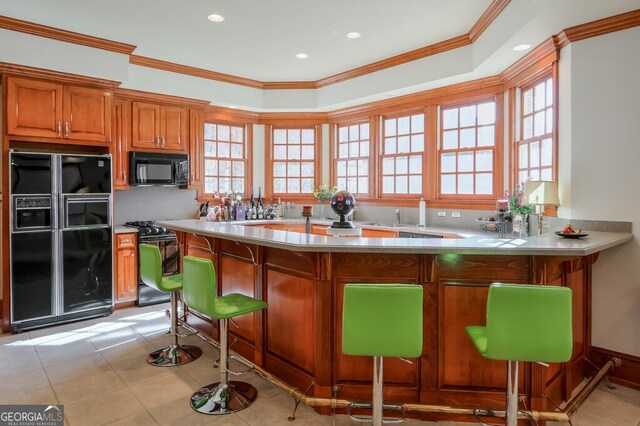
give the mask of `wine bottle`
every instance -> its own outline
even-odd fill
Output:
[[[261,187],[259,187],[258,198],[257,203],[259,206],[263,206],[263,203],[261,195]]]
[[[251,189],[250,204],[253,209],[256,206],[254,197],[253,186]]]

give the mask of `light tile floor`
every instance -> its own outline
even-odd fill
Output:
[[[167,304],[149,307],[122,309],[110,316],[11,335],[0,336],[0,404],[64,404],[66,424],[74,426],[121,425],[197,425],[206,424],[244,426],[292,425],[313,426],[347,425],[351,423],[345,415],[319,416],[311,408],[300,405],[294,423],[286,421],[293,408],[293,399],[279,389],[254,374],[245,375],[242,379],[250,382],[257,387],[260,396],[252,406],[240,412],[220,417],[211,417],[194,412],[188,404],[189,396],[199,387],[215,381],[217,371],[211,367],[217,356],[217,350],[194,336],[183,338],[182,342],[197,345],[205,350],[201,359],[183,366],[170,368],[151,367],[144,362],[146,354],[167,344],[168,319],[164,314]],[[640,425],[640,392],[619,386],[614,391],[601,385],[573,417],[573,426]],[[407,420],[404,424],[408,426],[428,426],[436,423]],[[466,425],[470,423],[438,422],[438,426]]]

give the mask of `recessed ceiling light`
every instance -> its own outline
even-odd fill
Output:
[[[213,22],[220,23],[218,22],[222,22],[226,19],[222,16],[217,14],[210,14],[209,16],[208,14],[208,19]]]
[[[350,32],[346,34],[346,37],[352,39],[356,39],[361,37],[361,33],[357,32]]]
[[[513,50],[516,51],[523,51],[528,49],[532,47],[531,46],[530,44],[521,44],[519,45],[515,46],[511,49]]]
[[[305,53],[298,53],[297,55],[296,53],[296,58],[300,59],[304,59],[308,58],[308,55]]]

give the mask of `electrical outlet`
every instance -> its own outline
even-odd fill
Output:
[[[446,217],[446,212],[444,211],[438,211],[437,214],[438,217]]]
[[[452,217],[455,218],[460,218],[460,216],[461,216],[459,211],[453,211],[452,213]]]

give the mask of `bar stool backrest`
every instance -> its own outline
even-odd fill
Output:
[[[162,271],[162,263],[160,251],[158,247],[154,245],[146,244],[139,244],[140,262],[140,279],[147,285],[161,291],[168,291],[163,288]]]
[[[572,328],[572,291],[566,287],[493,283],[489,288],[486,317],[487,339],[487,358],[502,360],[538,362],[565,362],[570,359],[573,345]]]
[[[423,289],[420,285],[400,284],[345,284],[344,291],[342,329],[342,353],[349,355],[357,355],[390,357],[418,357],[422,354],[423,334]]]
[[[191,256],[184,256],[183,261],[183,294],[185,303],[191,308],[199,312],[215,318],[216,280],[216,273],[212,263],[209,259],[205,259]]]

